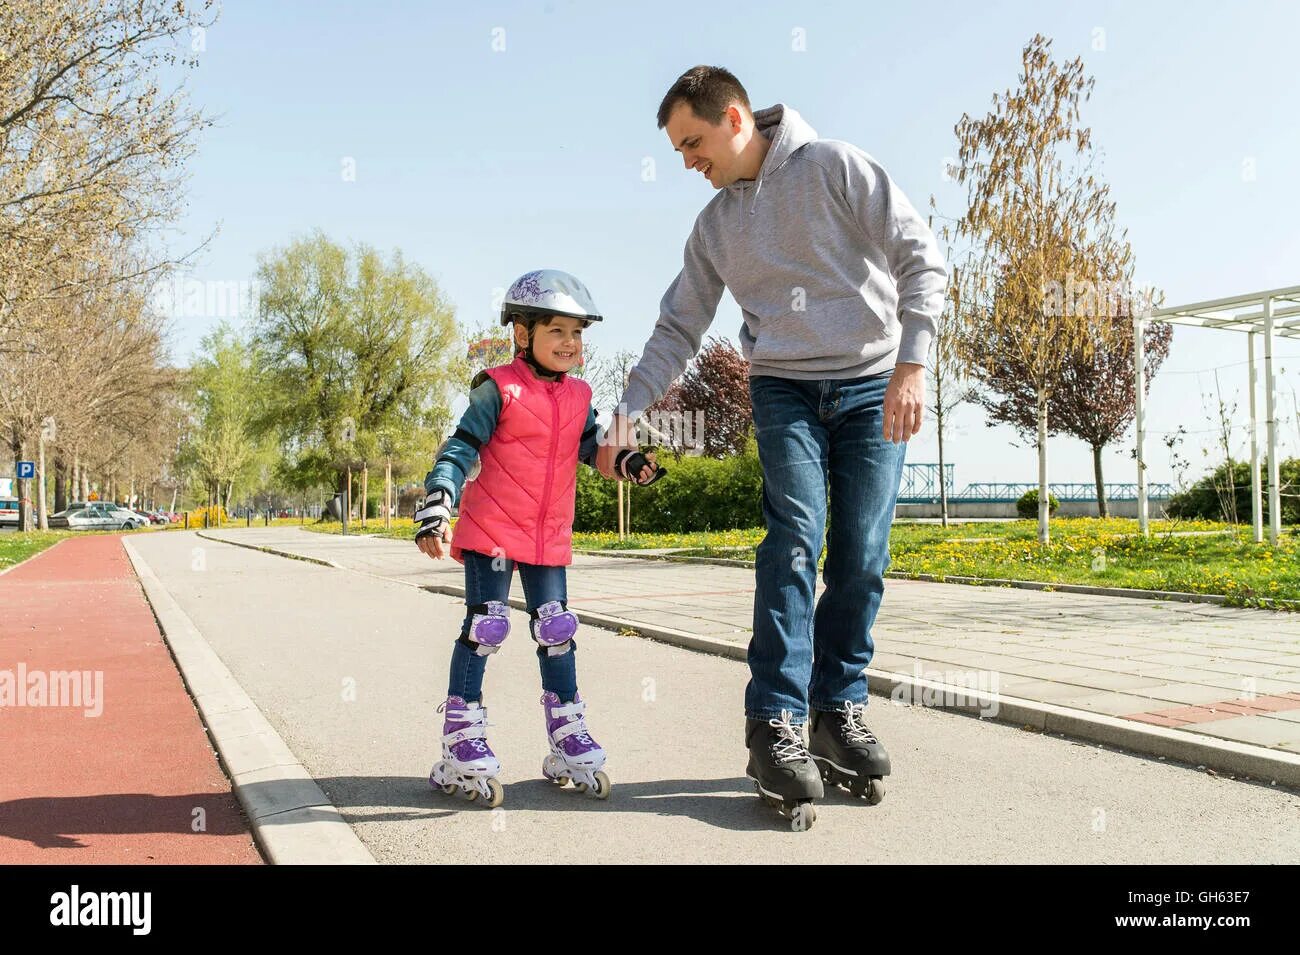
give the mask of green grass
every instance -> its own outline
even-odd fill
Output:
[[[32,531],[24,533],[6,531],[0,534],[0,571],[6,570],[46,549],[65,537],[74,536],[79,533],[65,530],[52,530],[48,531]]]
[[[1207,522],[1152,522],[1150,538],[1138,535],[1136,519],[1054,519],[1049,544],[1039,545],[1035,520],[950,526],[895,524],[890,538],[891,571],[906,575],[925,575],[941,579],[955,577],[1079,584],[1146,590],[1222,595],[1230,605],[1300,609],[1300,539],[1293,528],[1282,536],[1277,547],[1253,543],[1249,529]],[[725,534],[726,544],[686,542],[694,535],[679,535],[684,556],[708,556],[752,561],[763,530]],[[1173,536],[1175,531],[1217,531],[1210,536]],[[653,546],[674,546],[663,534]],[[736,550],[744,535],[753,543]],[[596,547],[608,548],[602,539]]]
[[[391,527],[386,530],[383,525],[383,518],[369,518],[367,526],[363,527],[358,519],[349,520],[349,536],[371,536],[396,539],[414,540],[414,523],[411,517],[391,518]],[[342,533],[341,523],[337,521],[316,522],[309,518],[303,528],[312,532],[338,535]],[[272,521],[273,525],[298,524],[298,518]],[[258,526],[256,520],[253,526]]]

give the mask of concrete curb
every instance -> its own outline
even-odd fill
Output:
[[[210,532],[195,531],[197,537],[215,542],[257,551],[291,559],[299,560],[341,570],[348,569],[328,560],[278,550],[265,546],[229,540],[224,538],[211,536]]]
[[[264,856],[273,864],[376,864],[373,856],[240,686],[197,628],[166,590],[129,540],[122,542],[186,686],[202,718]]]
[[[867,671],[869,692],[896,702],[917,704],[1122,749],[1137,754],[1182,762],[1194,767],[1270,783],[1300,791],[1300,756],[1247,744],[1226,741],[1043,702],[1019,699],[887,671]],[[631,629],[641,636],[683,648],[743,661],[747,660],[747,645],[571,607],[580,621],[615,630]],[[348,571],[445,595],[464,598],[464,588],[447,584],[415,584],[362,571]],[[303,559],[347,571],[336,564],[261,546],[240,543],[235,545],[295,559]],[[511,597],[510,606],[526,611],[523,600]],[[753,567],[745,561],[731,563]]]

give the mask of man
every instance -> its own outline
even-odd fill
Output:
[[[947,269],[928,226],[876,161],[851,144],[823,139],[793,110],[781,104],[754,113],[739,81],[725,69],[697,65],[675,81],[659,106],[658,121],[689,170],[701,172],[718,193],[699,215],[685,248],[683,268],[662,299],[660,318],[633,371],[597,463],[602,473],[613,477],[614,455],[633,444],[632,422],[659,399],[697,353],[726,286],[742,309],[741,351],[750,364],[749,385],[764,485],[763,510],[767,533],[757,552],[753,635],[747,656],[752,676],[745,694],[749,773],[768,802],[780,802],[798,829],[812,823],[811,799],[821,797],[823,776],[878,802],[889,758],[863,722],[868,687],[864,673],[874,649],[870,631],[881,600],[891,526],[907,440],[919,431],[924,407],[924,365],[943,300]],[[829,482],[829,534],[823,594],[814,607],[817,566],[827,526]],[[804,722],[811,720],[809,747],[804,746]]]

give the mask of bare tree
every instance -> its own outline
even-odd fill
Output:
[[[183,165],[207,119],[188,105],[183,88],[162,88],[163,67],[195,64],[178,43],[199,44],[210,2],[194,14],[173,0],[134,0],[128,3],[86,3],[81,0],[6,0],[0,13],[0,351],[32,340],[29,311],[47,300],[157,272],[163,263],[157,259],[106,255],[105,238],[124,246],[177,215],[182,197]],[[95,262],[97,267],[67,271],[61,262]]]

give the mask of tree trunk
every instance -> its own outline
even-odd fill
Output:
[[[1102,448],[1098,446],[1093,448],[1094,467],[1099,517],[1105,519],[1108,515],[1108,511],[1103,478],[1102,458],[1101,454]]]
[[[38,438],[37,487],[37,501],[38,525],[40,530],[48,530],[48,518],[46,488],[46,470],[45,437],[43,429]]]
[[[947,496],[943,437],[945,416],[942,403],[941,380],[936,375],[936,428],[938,443],[938,452],[941,516],[941,527],[948,528],[948,501]]]
[[[16,494],[19,500],[19,511],[18,532],[26,532],[31,529],[27,503],[29,479],[17,479],[17,467],[15,463],[15,473],[17,489]],[[15,462],[23,459],[24,451],[24,446],[17,434],[17,428],[15,427],[12,445]]]
[[[54,510],[57,514],[67,508],[67,498],[68,478],[66,461],[61,457],[56,457],[54,465],[54,498]]]
[[[618,512],[617,524],[618,538],[621,542],[625,536],[624,509],[625,481],[616,481],[617,514]]]
[[[364,529],[367,525],[368,497],[368,463],[363,463],[361,475],[361,525]]]
[[[1039,489],[1038,540],[1040,544],[1048,544],[1050,540],[1050,499],[1048,489],[1047,435],[1047,396],[1044,389],[1040,389],[1038,399],[1038,445],[1039,467]]]
[[[342,524],[341,529],[342,533],[346,536],[349,529],[349,525],[351,502],[351,470],[350,465],[347,465],[343,474],[343,492],[340,511]]]
[[[386,459],[385,477],[384,518],[384,523],[385,529],[389,529],[391,525],[392,479],[391,457]]]

